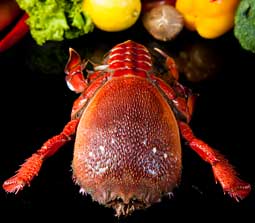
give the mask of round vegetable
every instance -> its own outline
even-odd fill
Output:
[[[162,41],[167,41],[172,39],[182,30],[184,22],[182,16],[174,7],[169,5],[163,4],[164,5],[159,5],[148,11],[143,14],[142,19],[144,26],[151,35],[155,38]]]
[[[19,14],[20,14],[21,10],[15,0],[1,0],[0,3],[0,31],[2,31],[16,19]]]
[[[185,26],[190,30],[198,32],[200,36],[210,39],[216,38],[224,34],[233,28],[235,12],[240,0],[181,0],[176,0],[176,8],[179,12],[183,14],[185,22]]]
[[[90,16],[95,26],[102,30],[111,32],[116,31],[121,31],[126,29],[132,26],[136,22],[140,15],[141,9],[141,0],[110,0],[106,1],[90,0],[84,0],[82,9],[84,13]]]

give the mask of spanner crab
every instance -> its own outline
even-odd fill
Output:
[[[170,79],[169,84],[157,76],[152,64],[152,59],[148,50],[141,44],[128,40],[113,47],[105,58],[103,65],[94,65],[93,71],[87,71],[86,78],[82,72],[87,69],[88,61],[82,60],[79,54],[73,49],[69,50],[70,56],[65,68],[67,86],[80,95],[74,102],[71,114],[71,119],[59,134],[46,141],[31,157],[27,159],[14,176],[8,179],[3,183],[3,187],[6,192],[17,193],[23,189],[25,185],[29,185],[32,180],[38,173],[44,160],[57,152],[61,146],[75,138],[72,166],[74,182],[80,186],[80,193],[89,194],[95,201],[108,207],[114,208],[117,216],[127,215],[138,209],[143,209],[160,201],[162,197],[169,195],[180,183],[182,164],[181,137],[186,141],[190,148],[196,152],[202,159],[211,165],[215,179],[221,186],[224,192],[228,194],[237,201],[246,197],[251,189],[251,185],[239,178],[232,165],[217,151],[194,135],[189,125],[193,110],[195,97],[192,91],[178,82],[179,74],[174,60],[160,49],[154,49],[165,58],[165,66],[168,71]]]

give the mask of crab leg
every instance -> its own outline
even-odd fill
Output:
[[[75,134],[76,129],[78,122],[79,124],[79,119],[74,119],[67,123],[62,132],[59,134],[46,141],[39,150],[38,150],[29,158],[22,164],[20,168],[15,175],[7,180],[3,183],[3,189],[7,192],[17,193],[21,190],[22,190],[25,185],[29,185],[32,180],[38,173],[44,160],[50,156],[54,155],[57,152],[59,148],[72,139],[71,136]]]
[[[246,197],[249,193],[251,189],[251,185],[237,177],[237,173],[234,169],[232,165],[217,151],[212,148],[201,140],[195,137],[189,125],[183,122],[179,122],[180,131],[184,139],[188,141],[189,145],[202,159],[210,164],[212,168],[216,182],[219,182],[223,189],[224,193],[227,193],[237,201]]]
[[[64,70],[66,74],[66,81],[68,86],[70,90],[77,92],[75,93],[80,93],[84,91],[87,88],[88,84],[87,79],[84,78],[83,71],[87,64],[87,61],[82,61],[80,56],[74,49],[70,48],[69,49],[69,57],[68,61]]]
[[[186,118],[187,122],[189,122],[191,118],[193,112],[195,100],[196,97],[194,95],[190,94],[191,95],[186,95],[187,99],[183,97],[178,96],[176,93],[175,89],[174,89],[164,82],[164,81],[157,77],[153,75],[151,75],[152,80],[155,80],[157,83],[160,89],[165,93],[169,100],[171,100],[178,110],[179,111],[180,111],[182,115]]]
[[[169,74],[176,80],[178,81],[179,77],[179,73],[177,67],[177,66],[173,58],[169,56],[164,52],[161,50],[157,48],[154,48],[155,52],[156,51],[164,57],[166,58],[165,64],[167,68],[170,72]]]

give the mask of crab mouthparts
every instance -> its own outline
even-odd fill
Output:
[[[117,198],[105,204],[105,206],[110,207],[114,209],[116,213],[115,212],[115,216],[119,217],[122,216],[126,216],[132,214],[132,212],[139,209],[144,209],[151,205],[150,204],[134,198],[132,199],[127,203],[126,203],[121,199],[123,198]]]
[[[122,216],[127,216],[131,214],[135,211],[141,209],[145,209],[154,204],[160,202],[162,197],[169,193],[155,190],[157,189],[149,188],[145,186],[137,187],[133,188],[131,184],[124,189],[116,187],[111,187],[111,190],[99,190],[91,192],[92,199],[105,206],[111,208],[115,209],[115,216],[119,217]],[[171,190],[163,190],[166,191],[173,191]]]
[[[115,210],[115,216],[119,217],[122,216],[127,216],[131,214],[135,211],[141,209],[145,209],[152,205],[152,204],[160,202],[162,197],[168,193],[155,190],[142,186],[135,189],[130,185],[125,188],[113,187],[106,187],[111,189],[110,190],[103,187],[97,190],[86,190],[88,194],[93,198],[91,199],[106,207],[111,208]],[[167,190],[170,191],[172,190]]]

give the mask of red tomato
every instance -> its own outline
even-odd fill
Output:
[[[15,0],[1,0],[0,3],[0,31],[1,31],[15,20],[19,14],[20,14],[21,10]]]

